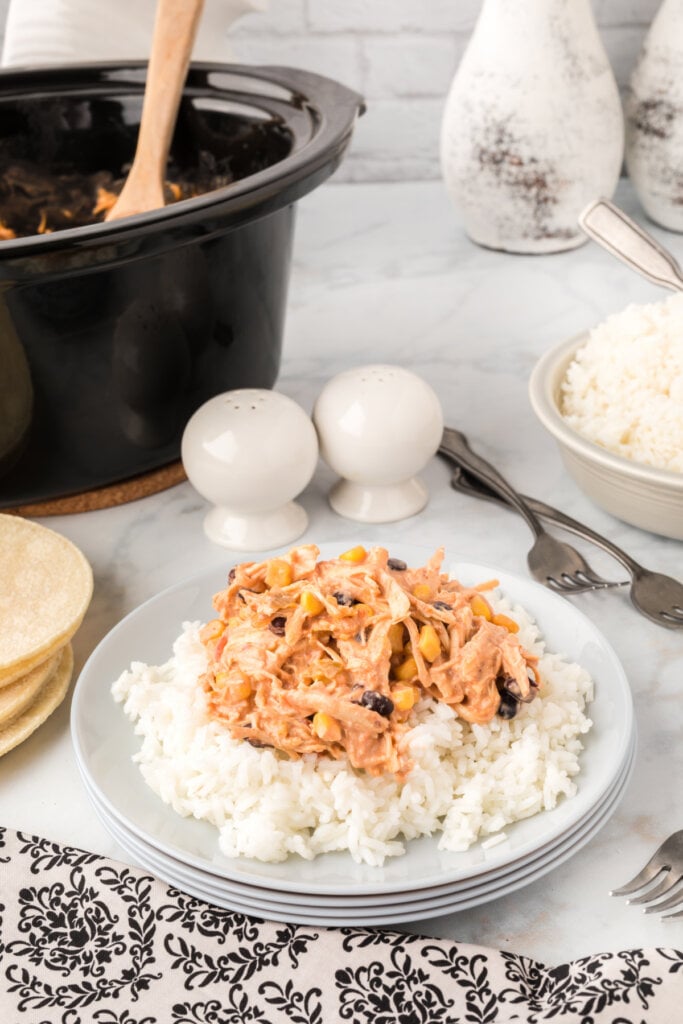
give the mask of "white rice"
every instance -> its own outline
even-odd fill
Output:
[[[219,847],[224,854],[279,862],[294,853],[308,859],[329,851],[348,850],[354,860],[376,866],[405,851],[405,840],[440,832],[439,849],[463,852],[480,838],[495,836],[509,823],[555,807],[559,799],[573,796],[583,736],[592,727],[584,707],[592,698],[592,682],[586,671],[557,654],[545,653],[536,625],[522,609],[497,596],[491,603],[520,622],[519,638],[528,650],[542,654],[539,666],[544,685],[541,695],[521,709],[513,720],[495,719],[485,727],[461,721],[447,705],[426,698],[415,710],[415,725],[406,736],[415,767],[402,784],[392,776],[372,777],[352,768],[345,760],[334,761],[309,755],[295,761],[275,751],[232,739],[225,728],[209,718],[197,677],[206,669],[205,651],[198,638],[199,623],[186,623],[175,644],[172,658],[161,667],[136,663],[113,684],[112,693],[133,723],[143,745],[134,757],[148,785],[179,814],[207,820],[219,830]]]
[[[631,305],[621,312],[611,316],[591,331],[587,342],[578,351],[568,368],[561,386],[560,410],[568,425],[589,440],[614,453],[634,461],[683,473],[683,293],[657,303],[645,305]]]

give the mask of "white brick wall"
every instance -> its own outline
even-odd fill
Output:
[[[339,180],[383,180],[438,177],[438,130],[447,89],[466,45],[482,0],[270,0],[270,11],[245,15],[233,30],[233,48],[239,60],[248,63],[290,64],[331,76],[360,91],[367,99],[368,111],[358,125],[348,157],[337,174]],[[646,30],[661,0],[592,0],[603,40],[619,82],[623,87],[631,71]],[[0,25],[4,20],[9,0],[0,0]]]
[[[271,12],[246,15],[234,30],[234,47],[241,60],[251,63],[268,62],[291,63],[338,78],[366,96],[368,111],[358,126],[349,155],[338,173],[338,180],[383,180],[438,177],[438,131],[446,93],[481,6],[480,0],[271,0]],[[622,87],[628,79],[646,30],[661,0],[593,0],[594,12],[617,79]]]

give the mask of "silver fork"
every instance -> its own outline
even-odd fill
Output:
[[[632,603],[640,613],[657,624],[672,629],[683,629],[683,583],[670,576],[645,568],[615,544],[593,530],[556,509],[535,499],[524,496],[526,501],[538,515],[598,545],[622,563],[631,575],[630,596]],[[467,471],[457,466],[452,475],[451,484],[455,489],[472,496],[506,504],[500,497]]]
[[[627,901],[631,905],[644,905],[644,913],[655,913],[673,909],[683,904],[683,887],[679,884],[683,879],[683,829],[674,833],[666,839],[640,872],[628,883],[610,892],[611,896],[630,896],[644,889],[643,894]],[[664,914],[665,919],[683,917],[683,909],[675,913]]]
[[[550,588],[562,593],[579,593],[621,585],[600,577],[580,553],[570,545],[559,540],[546,531],[539,518],[527,502],[514,489],[491,464],[472,451],[464,434],[452,428],[445,428],[443,434],[439,452],[464,467],[495,492],[522,515],[534,534],[535,541],[527,556],[527,564],[533,577]]]

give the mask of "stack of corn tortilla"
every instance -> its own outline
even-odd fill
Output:
[[[54,531],[15,516],[0,514],[0,756],[15,747],[35,731],[61,703],[67,693],[73,672],[73,653],[70,641],[81,623],[91,599],[93,584],[91,567],[81,552],[67,539]]]

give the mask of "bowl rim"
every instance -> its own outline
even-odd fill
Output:
[[[574,455],[617,474],[628,477],[637,482],[683,493],[683,474],[673,470],[663,469],[630,460],[606,449],[585,438],[566,422],[559,411],[555,397],[554,390],[578,348],[588,340],[590,330],[586,330],[546,351],[535,364],[529,379],[528,391],[531,407],[541,423],[559,444],[569,449]]]

